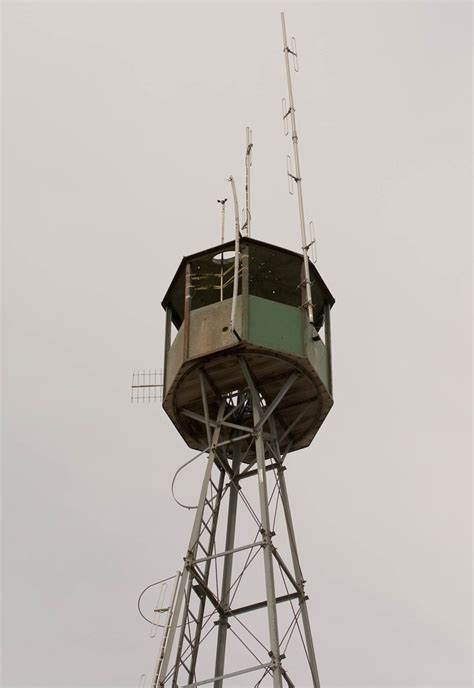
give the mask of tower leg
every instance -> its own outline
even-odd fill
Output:
[[[313,688],[320,688],[319,678],[315,653],[304,588],[304,580],[301,568],[297,549],[296,540],[286,482],[284,469],[282,464],[285,457],[282,455],[277,434],[276,424],[274,418],[270,418],[270,425],[274,438],[275,449],[274,453],[274,457],[278,465],[277,472],[277,478],[282,505],[286,524],[291,555],[296,582],[300,592],[300,598],[299,603],[306,643],[307,656],[313,683]]]
[[[189,684],[195,679],[199,647],[203,625],[206,600],[206,596],[193,590],[193,579],[190,575],[187,590],[185,594],[185,605],[183,610],[181,626],[176,656],[174,673],[172,685],[177,686],[178,676],[181,666],[187,670]],[[216,534],[221,501],[223,494],[225,471],[221,469],[213,504],[207,506],[211,509],[210,530],[206,554],[208,558],[204,563],[203,584],[208,585],[212,562],[211,556],[215,546]],[[199,599],[197,613],[193,614],[190,610],[191,604],[191,598],[194,594],[198,595]],[[193,622],[194,633],[189,623],[189,615]]]
[[[181,578],[169,629],[163,651],[163,656],[159,659],[158,669],[153,684],[154,688],[160,687],[161,688],[165,685],[172,646],[180,614],[181,607],[190,576],[190,566],[195,556],[200,533],[207,493],[216,454],[216,446],[219,440],[220,431],[221,427],[219,423],[223,418],[225,407],[225,399],[223,399],[220,404],[217,420],[218,422],[217,426],[214,430],[212,437],[212,445],[209,451],[209,455],[201,489],[200,497],[197,508],[182,575]]]
[[[282,688],[282,678],[277,616],[274,574],[273,570],[272,537],[269,509],[265,461],[265,448],[261,428],[256,432],[255,443],[257,464],[259,501],[264,543],[263,551],[269,633],[273,668],[273,682],[274,688]],[[242,357],[241,364],[251,393],[253,418],[254,427],[258,427],[262,416],[262,410],[259,395],[246,362]]]
[[[230,488],[225,545],[225,551],[229,552],[224,558],[221,592],[221,604],[225,612],[229,611],[233,558],[233,550],[235,542],[235,535],[236,519],[238,500],[238,494],[239,486],[234,482],[232,482]],[[221,615],[219,622],[216,653],[215,672],[216,677],[222,676],[224,672],[225,655],[228,624],[228,616]],[[241,459],[240,445],[236,443],[233,449],[232,472],[234,476],[238,475]],[[223,683],[222,679],[217,679],[214,684],[214,688],[222,688]]]
[[[313,682],[313,688],[320,688],[320,685],[316,660],[307,606],[304,591],[304,580],[301,569],[296,544],[296,540],[291,513],[284,473],[281,466],[278,468],[278,478],[280,489],[280,494],[286,522],[295,577],[301,592],[300,603],[301,614],[306,643],[307,654]]]

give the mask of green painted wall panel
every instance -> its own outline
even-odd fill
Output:
[[[303,319],[303,312],[297,308],[251,295],[249,295],[249,321],[248,340],[257,345],[300,356],[304,356]]]
[[[317,342],[310,341],[307,351],[309,360],[328,392],[330,392],[328,358],[327,350],[325,344],[321,341],[315,341]]]

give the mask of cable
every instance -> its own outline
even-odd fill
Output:
[[[229,625],[229,629],[241,643],[249,652],[253,657],[260,664],[265,664],[261,660],[250,648],[230,626]]]
[[[199,458],[209,450],[207,449],[201,452],[180,466],[175,473],[172,481],[171,488],[172,496],[175,502],[180,506],[189,510],[196,510],[199,505],[187,505],[180,502],[177,498],[174,492],[174,485],[177,477],[182,470],[189,465]]]
[[[140,605],[141,600],[146,591],[155,586],[173,579],[176,577],[171,575],[170,577],[160,580],[147,586],[140,594],[138,598],[137,604],[138,610],[143,619],[152,625],[163,626],[160,624],[154,624],[154,622],[150,620],[142,613]]]
[[[169,577],[161,580],[151,584],[146,587],[140,594],[138,598],[137,604],[138,610],[140,614],[145,621],[150,624],[162,628],[166,625],[155,623],[146,617],[141,610],[140,603],[142,598],[146,591],[155,586],[173,579],[176,577],[174,575]],[[215,612],[215,609],[214,611],[207,615],[202,616],[204,621],[204,619],[208,620]],[[181,628],[182,624],[178,624],[176,628]]]
[[[287,630],[282,638],[280,642],[280,649],[288,635],[288,639],[283,649],[281,654],[285,654],[290,641],[294,631],[296,627],[296,624],[301,612],[300,608],[292,620]]]

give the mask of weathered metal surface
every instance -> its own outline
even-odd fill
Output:
[[[166,353],[165,360],[165,395],[167,394],[185,360],[191,359],[206,355],[231,347],[237,343],[236,336],[230,331],[229,324],[231,305],[231,298],[222,302],[218,302],[199,309],[190,311],[189,322],[189,328],[186,327],[186,320],[182,325]],[[242,318],[241,297],[238,297],[236,322],[238,326],[242,328]],[[189,341],[189,354],[185,357],[185,345],[186,333]]]
[[[292,451],[309,445],[332,405],[329,327],[324,342],[314,337],[315,329],[309,322],[302,298],[301,280],[302,256],[278,247],[245,238],[242,242],[242,263],[236,307],[235,332],[230,328],[232,301],[230,284],[224,290],[222,300],[218,273],[223,264],[217,260],[224,248],[208,250],[190,257],[183,262],[164,300],[168,310],[167,331],[171,326],[171,319],[180,328],[166,355],[164,401],[162,405],[190,448],[204,449],[208,444],[205,428],[196,418],[182,413],[183,409],[197,413],[201,412],[203,379],[210,395],[210,414],[217,412],[214,406],[223,395],[246,387],[239,360],[242,355],[248,357],[260,388],[264,390],[266,403],[271,404],[280,388],[282,379],[297,371],[302,374],[285,396],[284,402],[275,414],[279,429]],[[317,329],[329,321],[329,310],[334,300],[314,268],[312,273],[314,294],[313,303],[318,320]]]
[[[229,326],[231,313],[232,299],[226,299],[225,301],[219,302],[191,311],[190,328],[190,337],[189,358],[193,358],[214,352],[236,344],[237,340]],[[237,297],[235,324],[238,333],[242,328],[242,316],[241,297]]]
[[[246,387],[246,381],[242,374],[239,359],[245,355],[269,406],[280,390],[283,381],[296,371],[301,373],[285,397],[275,414],[279,432],[283,434],[291,426],[291,431],[285,435],[284,447],[291,443],[291,452],[310,444],[333,403],[331,396],[308,359],[272,351],[243,341],[229,349],[188,361],[182,365],[164,399],[163,406],[185,441],[191,448],[204,449],[208,444],[204,425],[184,415],[181,410],[186,409],[202,414],[202,404],[199,371],[203,369],[208,387],[210,413],[216,413],[218,398],[213,389],[221,395]]]
[[[326,345],[321,340],[313,341],[311,337],[311,333],[308,327],[309,341],[306,348],[306,351],[309,361],[317,373],[321,381],[330,393],[330,378],[329,371],[330,367],[329,354]]]
[[[182,367],[184,360],[184,329],[182,326],[177,333],[169,349],[165,355],[165,378],[164,398],[165,398],[181,367]]]

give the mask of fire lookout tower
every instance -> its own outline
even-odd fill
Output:
[[[282,19],[290,104],[283,121],[291,120],[296,172],[287,171],[298,190],[302,240],[301,254],[250,237],[239,225],[236,211],[236,239],[183,258],[163,300],[166,317],[163,387],[163,407],[187,445],[206,458],[197,503],[189,507],[196,512],[182,568],[174,578],[174,584],[163,583],[152,623],[152,637],[161,626],[162,636],[151,687],[190,688],[203,685],[221,686],[295,686],[291,665],[290,644],[295,638],[301,643],[296,662],[307,664],[305,685],[320,686],[310,623],[304,579],[299,558],[286,481],[287,455],[311,444],[333,403],[332,388],[330,311],[335,301],[309,256],[304,221],[293,98],[289,73],[289,56],[296,58],[296,48],[287,46],[285,25]]]

